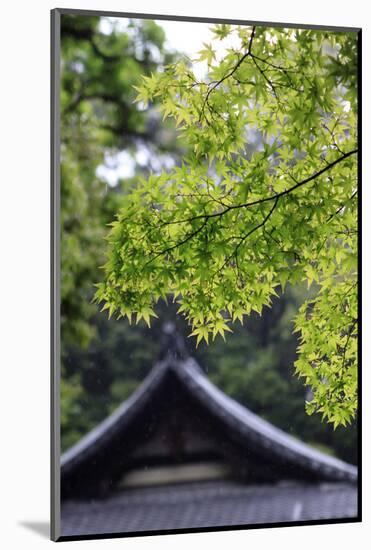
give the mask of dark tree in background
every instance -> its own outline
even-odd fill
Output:
[[[147,173],[154,161],[177,157],[174,147],[174,133],[170,125],[160,124],[160,118],[155,109],[145,114],[133,103],[136,93],[133,86],[138,84],[141,76],[157,70],[175,57],[164,52],[164,31],[152,21],[130,22],[125,33],[113,27],[107,32],[102,32],[100,18],[63,15],[61,35],[62,78],[61,101],[61,321],[62,367],[61,402],[62,445],[65,449],[105,415],[111,400],[109,388],[115,378],[112,363],[108,361],[103,362],[100,346],[118,332],[123,340],[121,353],[126,357],[125,335],[142,335],[143,327],[137,327],[130,331],[124,323],[119,325],[95,318],[98,308],[91,303],[95,288],[93,284],[101,279],[100,267],[104,262],[105,236],[108,224],[117,210],[121,197],[132,184],[132,179],[120,180],[111,186],[97,173],[98,167],[115,161],[115,156],[124,150],[127,154],[134,174]],[[144,164],[135,162],[138,151],[145,152],[149,160]],[[72,361],[73,355],[78,349],[86,360]],[[130,378],[130,372],[123,367],[124,377]]]
[[[149,75],[175,59],[175,54],[166,51],[164,30],[152,21],[133,21],[123,30],[100,18],[62,15],[61,159],[62,171],[61,200],[62,273],[61,288],[62,361],[61,406],[62,446],[65,450],[108,414],[131,393],[149,371],[160,352],[162,326],[165,320],[174,319],[180,332],[189,333],[184,321],[176,316],[176,307],[160,303],[157,310],[158,317],[150,329],[143,324],[130,326],[126,320],[109,321],[92,302],[95,290],[94,283],[101,281],[107,226],[118,210],[122,196],[133,186],[140,175],[158,171],[169,163],[178,164],[186,145],[175,138],[175,130],[168,121],[163,122],[155,103],[145,112],[134,100],[137,94],[133,87],[138,85],[142,75]],[[307,296],[306,289],[287,289],[284,295],[274,300],[272,309],[263,309],[262,316],[253,314],[243,325],[235,325],[233,334],[228,335],[225,342],[220,338],[208,346],[202,344],[195,350],[193,339],[186,339],[188,350],[195,355],[210,377],[221,389],[274,424],[350,462],[356,462],[356,426],[334,430],[316,417],[309,417],[305,412],[304,403],[310,397],[299,380],[292,375],[297,341],[292,332],[292,321],[300,305]],[[98,168],[114,162],[117,155],[125,151],[132,167],[132,176],[109,185]]]
[[[158,124],[158,116],[154,110],[145,114],[133,103],[135,92],[133,88],[143,74],[149,74],[172,57],[163,53],[164,31],[153,22],[145,21],[130,24],[127,33],[113,30],[109,35],[100,32],[100,18],[63,15],[62,21],[61,159],[62,169],[61,204],[62,208],[62,340],[64,345],[72,344],[87,345],[94,333],[88,320],[97,308],[89,303],[94,291],[93,283],[100,279],[98,267],[102,264],[105,244],[103,239],[122,194],[131,184],[130,180],[121,181],[114,187],[109,187],[105,181],[97,176],[97,168],[109,158],[124,150],[134,155],[140,149],[150,149],[154,157],[173,150],[174,136],[170,129]],[[141,166],[136,166],[137,173]]]

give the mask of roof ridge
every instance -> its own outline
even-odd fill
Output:
[[[207,376],[195,359],[191,357],[182,358],[173,354],[170,350],[163,360],[157,362],[150,372],[130,397],[125,400],[116,410],[89,432],[79,441],[62,455],[61,462],[62,472],[66,473],[75,465],[85,460],[114,433],[128,425],[137,412],[143,408],[159,387],[166,373],[173,372],[182,385],[214,415],[236,433],[239,437],[252,439],[263,451],[268,449],[278,457],[294,462],[324,479],[330,479],[356,481],[357,477],[357,467],[317,450],[263,419],[223,392],[209,380]]]

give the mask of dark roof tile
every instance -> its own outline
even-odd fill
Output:
[[[242,441],[253,443],[256,449],[269,449],[270,454],[300,467],[308,472],[314,473],[317,477],[330,480],[347,480],[355,482],[357,478],[357,468],[338,459],[327,455],[311,447],[272,425],[226,395],[210,382],[197,363],[192,358],[182,359],[170,356],[156,365],[141,385],[121,406],[65,453],[61,458],[61,476],[69,475],[75,467],[93,460],[95,455],[117,434],[122,435],[136,416],[152,398],[163,382],[165,375],[175,376],[180,383],[216,418],[222,423]]]
[[[86,501],[65,501],[62,506],[61,522],[62,534],[66,536],[124,532],[126,533],[147,531],[249,525],[254,524],[343,518],[355,518],[357,514],[357,489],[353,484],[339,483],[302,484],[297,482],[281,483],[273,485],[246,486],[224,481],[215,482],[193,483],[160,487],[127,489],[117,493],[106,499]]]

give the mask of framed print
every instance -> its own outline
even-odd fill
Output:
[[[358,293],[360,176],[359,161],[361,30],[357,29],[277,23],[57,9],[52,12],[52,539],[68,540],[361,521],[360,477],[359,346],[359,297]]]

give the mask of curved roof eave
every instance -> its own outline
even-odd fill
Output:
[[[148,400],[159,385],[169,365],[168,361],[165,360],[156,364],[155,366],[136,390],[112,413],[84,436],[80,440],[61,455],[61,467],[63,473],[86,458],[89,454],[93,453],[96,448],[120,428],[123,422],[127,423],[132,417]]]
[[[261,446],[268,448],[280,455],[292,459],[313,471],[337,479],[357,481],[357,467],[315,449],[271,424],[246,408],[228,396],[215,386],[203,373],[198,365],[191,357],[182,362],[176,366],[177,375],[204,404],[210,410],[233,429],[238,430],[241,435],[246,434],[258,441]]]
[[[180,360],[169,355],[165,360],[156,364],[136,391],[126,400],[110,415],[61,456],[61,464],[62,474],[66,473],[93,454],[112,436],[129,423],[133,418],[145,405],[159,386],[166,372],[172,371],[193,395],[213,414],[225,423],[241,437],[248,437],[264,449],[268,449],[277,455],[293,461],[325,478],[353,481],[357,481],[357,468],[338,459],[325,454],[302,442],[261,418],[219,390],[205,375],[195,360],[191,358]]]

